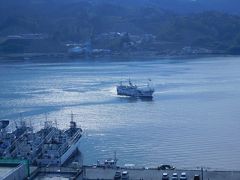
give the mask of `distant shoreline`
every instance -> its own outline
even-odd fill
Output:
[[[52,63],[61,62],[66,62],[87,61],[91,60],[95,61],[99,61],[103,60],[106,61],[110,60],[117,61],[130,61],[138,59],[140,60],[144,60],[151,59],[149,60],[164,59],[192,59],[210,57],[239,57],[239,55],[223,54],[218,54],[214,53],[210,54],[193,54],[171,55],[163,55],[165,54],[158,55],[154,53],[148,52],[144,52],[140,53],[131,53],[117,54],[101,56],[90,56],[80,57],[82,56],[71,57],[66,53],[30,53],[12,54],[0,55],[0,63],[23,62],[50,62],[48,63],[54,62]]]

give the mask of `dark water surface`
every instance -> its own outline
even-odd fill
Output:
[[[19,121],[19,114],[22,113],[25,120],[30,121],[37,129],[44,121],[46,112],[49,120],[57,121],[59,127],[66,128],[70,120],[71,111],[76,114],[74,119],[82,126],[85,131],[81,146],[84,162],[91,164],[98,160],[113,156],[113,152],[117,151],[120,164],[133,163],[137,165],[154,166],[164,163],[172,164],[178,167],[192,167],[201,166],[226,169],[240,169],[240,57],[219,57],[217,58],[208,58],[181,60],[157,60],[124,62],[91,62],[43,64],[0,64],[0,118],[6,118]],[[116,96],[115,87],[118,82],[130,78],[138,84],[146,82],[148,78],[152,78],[156,90],[153,101],[148,101]]]

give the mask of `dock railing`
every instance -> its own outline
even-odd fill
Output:
[[[5,166],[13,166],[17,167],[10,172],[17,170],[15,169],[17,169],[21,167],[24,167],[25,171],[25,173],[28,177],[30,174],[30,170],[29,161],[27,160],[11,159],[0,159],[0,165]]]

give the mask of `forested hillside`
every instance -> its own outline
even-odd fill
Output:
[[[143,0],[136,2],[136,0],[127,1],[113,0],[67,0],[10,0],[8,1],[0,1],[0,44],[0,51],[4,52],[9,47],[4,42],[5,38],[10,35],[14,35],[32,33],[40,33],[48,35],[48,42],[51,44],[63,43],[71,41],[78,42],[83,42],[94,38],[103,33],[116,32],[125,32],[134,35],[138,35],[151,34],[155,36],[158,42],[167,42],[176,43],[181,48],[186,46],[201,47],[233,53],[239,53],[240,45],[240,16],[237,15],[237,8],[238,1],[232,0],[232,6],[230,1],[222,0],[214,0],[210,1],[202,0],[195,1],[185,0]],[[233,13],[227,11],[234,10]]]

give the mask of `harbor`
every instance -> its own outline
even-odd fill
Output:
[[[124,166],[117,166],[118,159],[115,151],[113,158],[109,158],[100,163],[99,159],[96,164],[91,165],[83,164],[83,156],[79,148],[79,144],[82,133],[82,129],[78,127],[76,123],[73,119],[73,114],[71,114],[70,128],[66,130],[60,130],[50,121],[45,121],[44,128],[34,133],[32,126],[27,126],[26,122],[21,121],[19,125],[16,124],[16,129],[10,132],[5,129],[9,126],[9,121],[5,120],[0,121],[1,136],[0,153],[1,151],[0,166],[0,180],[24,179],[39,180],[56,178],[61,179],[92,180],[160,180],[158,179],[167,180],[171,179],[190,180],[240,180],[240,171],[221,171],[204,168],[192,169],[179,169],[170,165],[161,165],[157,167],[138,167],[133,164],[127,164]]]
[[[171,179],[174,180],[227,180],[240,180],[240,171],[222,171],[205,168],[191,169],[183,169],[168,165],[161,165],[157,167],[145,167],[147,166],[138,167],[133,164],[126,164],[123,166],[119,166],[116,151],[114,153],[114,157],[106,159],[102,163],[99,159],[96,164],[91,165],[83,163],[83,155],[79,146],[83,131],[76,123],[73,118],[73,113],[71,113],[71,119],[69,128],[64,130],[59,129],[56,122],[48,121],[47,118],[42,129],[35,132],[33,127],[22,120],[18,123],[15,123],[15,130],[9,131],[8,127],[10,123],[8,120],[0,120],[0,135],[1,139],[0,148],[0,180],[24,179],[41,180],[53,178],[64,179],[89,180],[160,180],[158,179],[167,180]]]
[[[10,180],[13,179],[23,179],[27,178],[34,177],[38,174],[55,172],[55,169],[48,169],[51,167],[63,167],[67,165],[79,149],[78,148],[82,134],[82,130],[79,126],[78,128],[76,123],[73,119],[73,114],[71,114],[71,118],[70,125],[68,129],[62,130],[57,127],[57,122],[47,121],[47,118],[44,123],[44,127],[40,130],[36,132],[31,124],[27,124],[23,119],[19,123],[15,122],[15,129],[8,128],[10,121],[6,120],[0,120],[0,174],[1,175],[0,179]],[[64,172],[68,174],[75,173],[75,172],[80,173],[76,170],[71,171],[66,166],[65,168]]]
[[[14,127],[1,133],[1,141],[5,139],[0,150],[2,161],[0,170],[1,174],[0,179],[22,175],[29,179],[113,179],[117,171],[121,174],[127,171],[130,179],[156,179],[161,180],[164,172],[171,179],[175,172],[180,179],[181,174],[185,172],[188,180],[197,175],[201,177],[202,171],[199,167],[203,166],[204,180],[234,179],[239,180],[239,145],[235,142],[239,142],[239,100],[235,97],[239,94],[238,81],[239,61],[235,58],[227,57],[223,59],[215,58],[179,61],[165,60],[140,61],[132,62],[95,62],[94,66],[90,63],[84,62],[76,64],[43,64],[5,65],[1,66],[0,76],[2,84],[0,93],[1,109],[1,119],[7,119],[2,122],[2,127],[8,126]],[[149,100],[143,100],[139,94],[135,97],[128,93],[131,88],[137,86],[137,90],[144,92],[145,88],[150,91],[146,82],[148,78],[152,79],[154,89],[153,98]],[[115,150],[117,153],[118,163],[115,168],[98,166],[98,159],[102,162],[110,156],[110,158]],[[68,159],[59,159],[66,149],[75,150],[75,142],[79,143],[80,156]],[[82,128],[76,142],[69,132],[72,119],[76,124],[76,128]],[[176,167],[175,170],[158,170],[159,164],[168,164]],[[123,95],[117,94],[116,87],[121,83],[126,88]],[[214,67],[219,67],[227,64],[225,69],[218,68],[213,71]],[[125,164],[135,164],[135,167],[126,167]],[[131,77],[132,87],[126,80]],[[69,157],[72,151],[68,151],[65,157]],[[74,112],[74,119],[70,116],[70,112]],[[53,153],[58,157],[52,156],[46,156]],[[223,78],[225,83],[217,81]],[[52,151],[54,147],[60,150]],[[124,74],[120,72],[124,68]],[[96,82],[96,75],[99,79]],[[18,115],[22,113],[22,118]]]
[[[170,180],[173,174],[177,172],[179,180],[181,173],[186,173],[187,180],[194,180],[194,176],[198,175],[200,178],[200,180],[240,180],[240,171],[227,171],[199,169],[191,170],[184,169],[166,170],[149,169],[139,168],[128,168],[120,167],[116,169],[110,168],[104,168],[88,166],[84,166],[79,169],[71,167],[60,167],[38,168],[34,170],[28,179],[38,180],[43,179],[55,178],[60,179],[66,179],[89,180],[112,180],[116,179],[115,176],[116,172],[128,172],[129,175],[128,180],[161,180],[163,176],[163,173],[167,173]],[[117,178],[120,180],[123,178]]]
[[[159,170],[156,168],[133,168],[119,167],[115,168],[105,167],[99,167],[91,166],[87,165],[79,167],[75,167],[71,166],[67,167],[37,167],[31,166],[29,175],[24,174],[25,171],[24,168],[19,169],[14,169],[14,167],[4,167],[2,163],[0,166],[0,175],[1,173],[0,180],[10,180],[15,178],[20,179],[42,180],[45,179],[65,179],[88,180],[113,180],[117,179],[122,180],[122,177],[116,179],[116,172],[122,172],[120,173],[127,172],[128,174],[128,180],[159,180],[163,179],[163,173],[167,174],[169,180],[171,179],[173,174],[177,173],[179,179],[182,173],[186,173],[186,180],[195,180],[194,177],[197,176],[202,180],[240,180],[240,171],[223,171],[219,170],[199,169],[185,169],[163,170]],[[18,175],[26,175],[24,177]]]
[[[0,0],[0,180],[240,180],[240,31],[240,0],[33,0]]]
[[[120,172],[127,171],[129,174],[129,180],[161,180],[162,178],[163,173],[168,173],[169,177],[170,180],[171,178],[173,173],[177,173],[179,177],[182,172],[186,172],[187,178],[189,180],[194,180],[194,175],[199,175],[201,180],[239,180],[240,178],[240,171],[223,171],[205,170],[201,171],[200,169],[198,170],[190,170],[182,169],[184,170],[179,169],[173,170],[164,171],[164,170],[138,168],[140,169],[121,169],[121,168],[117,170],[115,169],[110,169],[98,168],[86,167],[84,171],[83,179],[88,180],[96,180],[100,179],[107,180],[113,180],[115,175],[116,171],[122,171]],[[202,175],[203,173],[203,177],[202,179]]]
[[[19,124],[15,123],[16,129],[11,131],[6,130],[10,123],[8,120],[4,120],[0,121],[0,133],[1,137],[0,156],[0,180],[25,179],[40,180],[53,178],[62,179],[91,180],[160,180],[158,179],[167,180],[171,179],[190,180],[240,180],[240,171],[230,171],[216,170],[207,168],[183,169],[168,165],[161,165],[157,167],[148,167],[144,166],[140,167],[133,164],[127,164],[123,166],[119,166],[116,151],[113,158],[109,158],[100,163],[99,159],[96,164],[91,165],[87,164],[83,164],[83,155],[79,146],[80,140],[82,136],[82,130],[73,119],[73,114],[71,113],[70,129],[61,130],[51,121],[45,121],[43,129],[42,130],[34,132],[33,127],[22,120]]]

